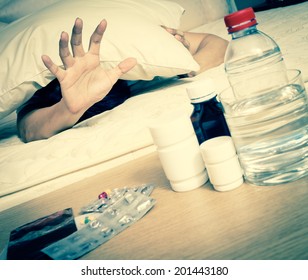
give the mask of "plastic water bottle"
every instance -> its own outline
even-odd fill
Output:
[[[199,82],[193,84],[186,89],[189,97],[194,108],[193,112],[191,116],[191,121],[198,139],[199,144],[201,144],[205,141],[215,137],[224,136],[230,136],[230,134],[226,121],[224,117],[221,103],[217,99],[217,95],[213,81],[210,79],[206,79]]]
[[[280,49],[276,42],[267,35],[257,29],[257,22],[252,8],[248,8],[225,16],[225,23],[232,38],[225,55],[225,70],[230,83],[231,87],[220,93],[219,98],[222,104],[225,117],[234,142],[246,182],[256,185],[277,185],[290,182],[308,176],[308,99],[300,70],[287,70]]]
[[[286,70],[286,68],[280,48],[272,38],[257,29],[257,22],[253,8],[247,8],[228,15],[223,18],[228,31],[232,38],[226,51],[225,58],[225,69],[231,88],[235,84],[258,75],[261,73],[270,73],[280,71],[282,77],[275,77],[279,80],[272,81],[276,86],[279,82],[284,83],[288,80],[285,73],[280,70]],[[245,88],[245,84],[243,83],[243,90],[234,91],[234,95],[239,99],[241,99],[249,96],[249,92]],[[267,88],[271,87],[271,82],[266,81],[262,86]],[[258,85],[261,92],[262,90],[261,85]]]

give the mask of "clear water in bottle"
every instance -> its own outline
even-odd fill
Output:
[[[223,105],[225,117],[233,138],[246,181],[256,185],[274,185],[293,181],[308,175],[308,97],[300,77],[300,71],[296,70],[288,70],[287,73],[289,77],[290,83],[283,86],[270,89],[254,94],[254,97],[238,100],[233,96],[231,88],[220,94],[221,101]],[[275,74],[271,74],[273,79]]]

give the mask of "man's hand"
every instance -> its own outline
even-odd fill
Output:
[[[136,60],[132,58],[125,59],[117,66],[113,69],[106,71],[100,65],[100,59],[99,54],[101,41],[107,26],[106,20],[102,20],[96,28],[90,39],[88,52],[85,53],[82,42],[82,33],[83,23],[81,19],[77,18],[74,25],[70,42],[72,51],[71,55],[68,45],[69,37],[66,32],[62,32],[59,43],[59,54],[65,68],[63,69],[53,63],[49,56],[43,55],[42,59],[45,65],[57,78],[60,82],[63,100],[69,112],[76,114],[84,113],[91,106],[105,97],[122,74],[126,73],[136,65]]]
[[[81,19],[77,18],[74,25],[70,42],[72,51],[72,55],[69,49],[69,37],[66,32],[62,32],[59,44],[59,54],[63,63],[64,69],[54,64],[50,57],[46,55],[42,56],[43,63],[58,80],[61,86],[62,98],[59,102],[49,107],[46,107],[32,111],[19,120],[17,125],[20,137],[26,142],[48,138],[56,134],[73,126],[88,109],[97,102],[103,99],[109,92],[118,79],[136,65],[136,60],[132,58],[125,59],[114,68],[110,70],[104,70],[100,65],[100,59],[99,54],[101,41],[107,25],[106,21],[102,20],[96,28],[91,37],[89,45],[88,52],[84,51],[82,43],[82,31],[83,23]]]
[[[185,75],[192,77],[211,68],[215,67],[223,63],[225,53],[228,43],[229,42],[215,35],[206,33],[184,32],[178,30],[173,28],[162,26],[165,30],[171,34],[188,49],[191,54],[195,60],[200,66],[200,70],[197,72],[191,72]]]
[[[189,41],[185,38],[185,33],[182,31],[172,28],[167,27],[162,25],[162,27],[172,35],[180,42],[189,50],[190,50],[190,45]]]
[[[191,48],[190,42],[187,40],[184,32],[173,28],[167,27],[162,25],[161,27],[163,28],[172,35],[173,35],[175,39],[182,43],[185,48],[187,48],[190,53],[192,53]],[[185,77],[192,77],[196,75],[197,73],[193,71],[184,75],[181,76]]]

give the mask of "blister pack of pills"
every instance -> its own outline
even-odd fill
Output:
[[[133,187],[126,187],[113,189],[110,193],[108,192],[104,192],[99,195],[98,199],[95,200],[81,209],[81,214],[92,213],[98,212],[99,213],[103,213],[105,209],[109,207],[122,197],[125,193],[130,192],[135,192],[144,194],[148,196],[151,194],[154,188],[154,184],[149,183],[147,184],[143,184],[139,186]]]
[[[53,259],[58,260],[69,260],[76,259],[91,251],[121,232],[144,216],[155,204],[155,200],[149,196],[155,186],[148,184],[133,188],[128,188],[116,189],[108,196],[99,199],[100,204],[96,201],[89,205],[82,208],[82,213],[88,213],[92,211],[95,215],[80,229],[74,233],[63,239],[50,245],[42,250],[43,252]]]

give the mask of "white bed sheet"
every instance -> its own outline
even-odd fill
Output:
[[[211,76],[218,84],[218,91],[227,88],[228,84],[222,65],[190,79],[185,79],[174,84],[132,98],[113,110],[102,114],[86,121],[71,129],[49,139],[25,144],[20,141],[16,134],[15,120],[17,115],[12,114],[0,122],[0,211],[80,180],[97,173],[156,150],[147,127],[164,114],[168,119],[173,112],[190,115],[192,108],[186,93],[187,84]],[[272,36],[280,45],[288,67],[302,69],[304,80],[308,82],[308,2],[296,5],[258,13],[259,29]],[[198,27],[193,31],[213,33],[229,39],[222,19],[214,22]]]
[[[25,144],[20,141],[16,134],[14,114],[8,117],[6,122],[2,122],[1,134],[0,149],[1,158],[0,163],[0,194],[4,197],[0,198],[0,210],[32,198],[32,194],[37,196],[58,188],[116,165],[138,157],[153,150],[152,138],[147,128],[150,123],[163,113],[176,110],[188,115],[191,111],[191,106],[187,97],[182,91],[184,85],[180,84],[166,89],[158,90],[150,94],[135,96],[113,110],[109,111],[85,121],[74,128],[66,131],[46,140],[37,141]]]
[[[6,24],[8,23],[2,22],[0,21],[0,30],[8,25]]]

